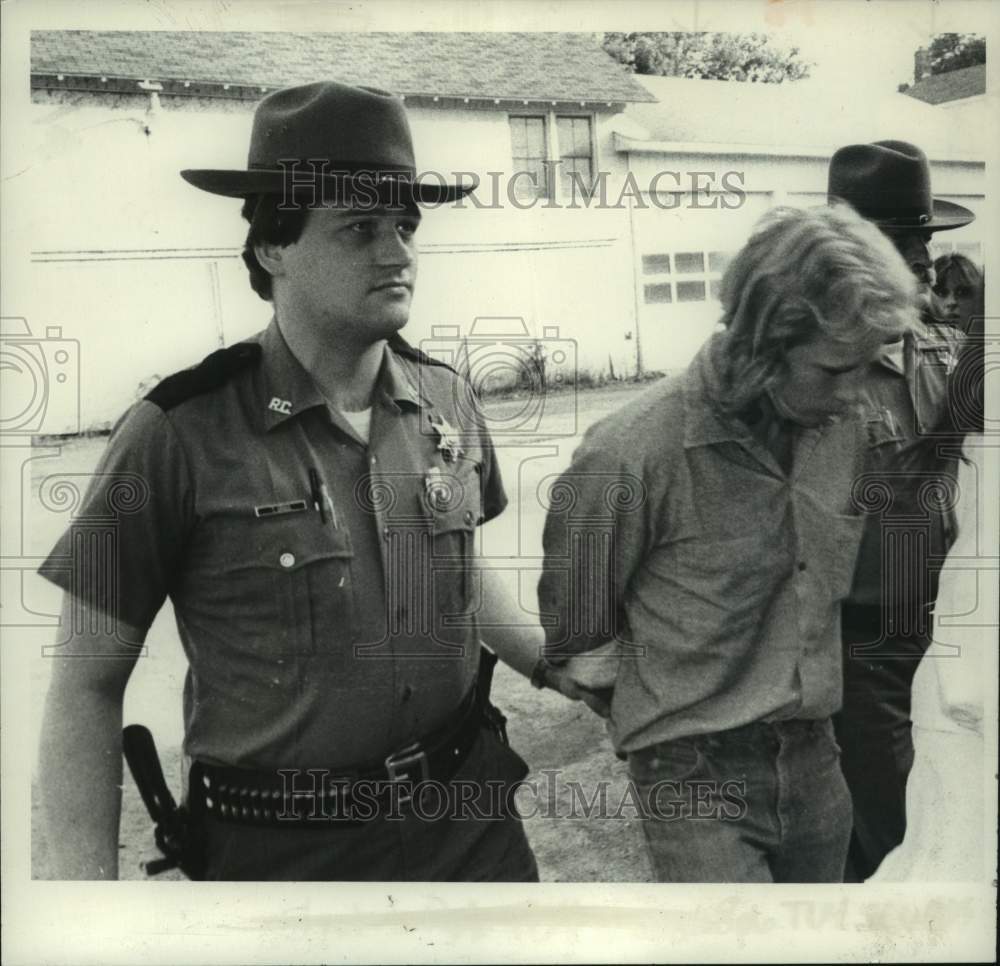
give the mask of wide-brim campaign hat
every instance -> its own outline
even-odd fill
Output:
[[[443,176],[430,171],[418,176],[408,120],[401,98],[373,87],[357,87],[330,80],[278,90],[259,101],[254,116],[246,170],[190,169],[180,171],[183,178],[196,187],[215,194],[234,197],[268,194],[293,194],[295,198],[327,201],[369,199],[374,205],[390,198],[408,202],[444,203],[458,199],[475,188],[478,180],[473,175],[467,184],[447,184]]]
[[[919,147],[904,141],[888,140],[865,144],[848,145],[836,151],[830,162],[827,199],[846,201],[863,217],[886,230],[919,230],[931,232],[958,228],[973,221],[975,216],[972,211],[960,205],[932,197],[929,163],[925,154]]]

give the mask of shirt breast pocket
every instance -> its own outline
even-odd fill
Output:
[[[196,585],[189,586],[185,599],[199,601],[202,614],[216,623],[220,634],[242,652],[267,658],[317,655],[352,637],[354,623],[351,578],[352,547],[348,531],[321,523],[317,513],[304,513],[293,520],[237,518],[218,521],[204,541],[192,574]]]
[[[465,634],[457,629],[466,628],[473,622],[472,611],[474,607],[472,570],[475,530],[482,518],[480,475],[479,464],[466,461],[432,479],[426,489],[425,500],[430,518],[430,566],[432,597],[435,603],[434,633],[446,641],[463,640]]]

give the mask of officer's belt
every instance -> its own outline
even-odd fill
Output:
[[[375,804],[381,809],[409,803],[421,782],[448,783],[468,755],[483,726],[490,723],[484,711],[486,702],[479,699],[474,686],[449,721],[434,732],[377,762],[332,772],[323,768],[282,768],[254,770],[194,763],[189,784],[192,811],[233,823],[285,827],[328,827],[332,825],[359,825],[365,820],[352,817]],[[364,801],[353,793],[358,782],[367,784]]]

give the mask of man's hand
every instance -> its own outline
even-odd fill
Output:
[[[618,644],[614,640],[597,648],[569,659],[561,668],[568,678],[581,688],[591,691],[615,687],[621,654]]]
[[[551,668],[545,672],[545,682],[548,687],[558,691],[569,699],[583,701],[590,709],[603,718],[608,718],[610,714],[610,707],[611,689],[606,689],[602,693],[582,687],[571,678],[565,668]]]
[[[477,567],[482,579],[483,605],[481,612],[483,619],[482,633],[486,644],[507,664],[526,677],[531,677],[545,644],[544,632],[539,624],[523,624],[524,617],[507,585],[507,578],[498,572],[483,558],[477,557]],[[610,689],[614,683],[617,671],[618,655],[617,644],[611,642],[591,652],[571,659],[564,667],[550,667],[545,674],[545,684],[570,699],[582,701],[598,715],[607,719],[610,712]],[[606,694],[594,693],[606,689]]]
[[[605,718],[610,715],[610,698],[616,681],[620,659],[620,650],[616,642],[611,641],[589,652],[570,658],[564,665],[547,670],[545,678],[547,685],[573,700],[581,700],[596,713]]]

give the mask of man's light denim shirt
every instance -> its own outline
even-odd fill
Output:
[[[862,526],[861,497],[851,492],[863,468],[866,441],[863,424],[853,414],[822,427],[798,431],[789,475],[741,421],[722,415],[713,403],[723,334],[711,338],[683,374],[662,380],[629,404],[592,427],[553,492],[544,536],[545,564],[538,592],[550,659],[557,661],[617,638],[624,648],[612,704],[610,733],[618,751],[634,751],[660,741],[737,727],[755,721],[789,718],[824,719],[839,708],[842,696],[840,602],[850,590]]]

